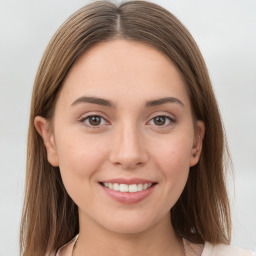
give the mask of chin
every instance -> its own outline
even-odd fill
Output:
[[[111,225],[110,227],[106,227],[105,225],[105,228],[114,233],[123,234],[133,234],[144,233],[142,232],[149,230],[147,229],[151,228],[145,225],[141,225],[125,223],[126,224],[122,223],[121,224],[117,225],[119,224]]]
[[[139,215],[135,216],[128,216],[124,218],[113,218],[108,222],[107,220],[104,224],[105,229],[106,229],[112,232],[122,234],[135,234],[142,233],[149,230],[155,226],[161,221],[155,221],[151,219],[153,218],[148,219],[143,215],[137,216]]]

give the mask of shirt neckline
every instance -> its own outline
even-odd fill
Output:
[[[185,249],[185,255],[188,256],[204,256],[208,246],[208,242],[205,242],[205,244],[196,244],[189,241],[184,238],[182,238],[184,247]],[[56,256],[64,256],[60,254],[62,253],[61,252],[65,247],[66,249],[70,245],[71,245],[68,251],[70,251],[70,255],[64,255],[67,256],[71,256],[74,245],[77,239],[79,234],[77,234],[73,239],[59,248],[56,254]]]

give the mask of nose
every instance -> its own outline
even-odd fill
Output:
[[[115,132],[114,139],[112,142],[110,157],[110,160],[114,165],[122,167],[124,169],[134,169],[141,166],[144,166],[148,160],[148,156],[143,139],[141,134],[136,127],[128,124],[128,125],[122,127],[117,131]]]

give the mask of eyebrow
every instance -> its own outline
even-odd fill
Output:
[[[82,96],[75,100],[71,105],[72,106],[74,106],[81,103],[88,103],[95,104],[103,106],[112,107],[116,106],[115,105],[114,103],[108,100],[102,98],[94,97]],[[176,103],[184,107],[184,103],[180,100],[174,97],[166,97],[158,99],[155,100],[147,101],[145,105],[147,107],[151,107],[160,105],[168,103]]]
[[[104,106],[113,107],[114,105],[111,101],[104,99],[96,97],[89,97],[84,96],[80,97],[74,101],[71,105],[72,106],[76,105],[80,103],[88,103],[100,105]]]
[[[182,106],[184,107],[184,103],[180,100],[174,97],[166,97],[164,98],[157,99],[155,100],[149,101],[146,103],[146,107],[149,107],[161,105],[167,103],[177,103]]]

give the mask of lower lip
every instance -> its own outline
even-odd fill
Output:
[[[122,192],[113,190],[108,188],[101,185],[101,186],[104,190],[108,196],[109,196],[113,199],[124,204],[133,204],[137,203],[141,201],[147,197],[151,194],[155,187],[155,185],[153,185],[149,188],[145,190],[131,193],[132,192]]]

